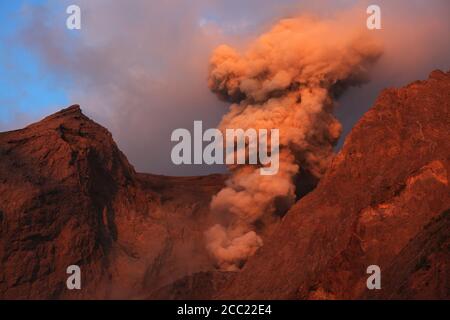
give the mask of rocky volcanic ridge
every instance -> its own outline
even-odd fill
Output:
[[[225,177],[218,175],[203,177],[172,178],[137,173],[117,147],[108,131],[82,114],[79,106],[72,106],[24,129],[0,134],[0,298],[129,298],[148,293],[181,277],[213,268],[204,246],[203,231],[208,223],[208,206],[212,195],[221,188]],[[66,268],[73,264],[81,266],[83,290],[68,291],[66,287]]]
[[[324,177],[316,188],[298,201],[264,240],[264,245],[238,273],[217,272],[205,248],[204,232],[213,222],[208,211],[211,197],[223,187],[225,177],[220,175],[176,178],[137,173],[117,147],[108,131],[82,114],[79,106],[73,106],[23,129],[0,134],[0,298],[21,299],[135,298],[164,299],[309,299],[450,298],[450,190],[448,185],[450,165],[450,74],[434,70],[426,81],[417,81],[403,88],[383,90],[375,104],[355,126]],[[374,263],[382,269],[382,290],[369,291],[366,287],[366,268]],[[66,267],[74,264],[81,266],[83,290],[66,289]]]
[[[302,299],[417,298],[450,298],[450,238],[449,227],[450,189],[448,184],[450,167],[450,72],[433,71],[427,81],[417,81],[401,89],[388,89],[383,91],[373,106],[354,127],[318,187],[295,204],[265,244],[247,264],[242,272],[236,275],[215,297],[220,298],[261,299]],[[368,291],[366,285],[366,268],[371,265],[380,265],[382,290]]]

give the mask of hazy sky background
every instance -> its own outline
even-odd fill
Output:
[[[86,114],[110,130],[119,146],[139,171],[176,175],[204,174],[224,169],[210,166],[173,166],[170,160],[171,143],[170,134],[176,128],[192,128],[193,120],[202,120],[206,128],[215,127],[227,110],[227,104],[221,102],[208,90],[206,81],[209,55],[216,45],[225,43],[241,47],[251,39],[268,29],[278,19],[307,13],[329,18],[341,10],[350,10],[365,24],[367,5],[376,3],[382,8],[382,31],[375,31],[383,39],[385,52],[372,74],[372,81],[363,87],[350,89],[338,102],[335,113],[343,123],[345,135],[370,106],[383,88],[403,85],[418,79],[425,79],[430,71],[437,68],[450,70],[450,0],[397,1],[370,1],[218,0],[165,1],[147,0],[18,0],[0,1],[0,131],[15,129],[39,119],[68,105],[78,103]],[[76,4],[82,8],[82,31],[70,31],[65,28],[66,6]]]

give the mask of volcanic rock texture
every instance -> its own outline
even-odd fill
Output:
[[[216,176],[185,178],[171,178],[136,173],[125,157],[118,149],[108,131],[84,116],[78,106],[73,106],[24,129],[0,134],[0,298],[118,298],[139,297],[141,291],[147,293],[186,275],[210,269],[211,263],[204,247],[203,231],[208,220],[208,204],[212,195],[220,190],[224,177]],[[79,265],[82,273],[82,290],[69,291],[66,287],[66,268],[71,265]]]

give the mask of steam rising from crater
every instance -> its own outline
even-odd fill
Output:
[[[296,186],[294,180],[302,170],[318,180],[323,176],[333,157],[333,147],[341,135],[341,125],[333,115],[333,99],[339,96],[348,86],[361,84],[367,81],[368,68],[381,56],[381,46],[363,25],[353,25],[343,20],[318,20],[310,16],[282,20],[271,30],[254,41],[242,52],[225,45],[218,47],[214,52],[210,61],[209,87],[219,98],[232,103],[228,113],[222,119],[219,129],[280,129],[279,173],[273,176],[261,176],[257,165],[230,166],[231,176],[223,189],[212,198],[211,209],[220,222],[206,232],[207,246],[221,270],[238,270],[255,251],[264,244],[261,235],[296,201]]]

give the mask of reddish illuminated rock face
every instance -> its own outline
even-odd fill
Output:
[[[304,299],[450,298],[450,223],[450,190],[448,184],[450,165],[450,73],[434,71],[428,80],[415,82],[404,88],[385,90],[374,105],[355,126],[326,175],[315,189],[294,205],[269,237],[264,240],[264,245],[239,273],[216,273],[205,249],[203,233],[212,222],[208,213],[210,198],[222,188],[225,177],[219,175],[185,178],[164,177],[137,173],[117,147],[108,131],[84,116],[78,106],[68,108],[24,129],[0,134],[0,298],[24,299],[77,298],[162,298]],[[76,264],[82,268],[82,291],[66,289],[66,267]],[[373,264],[380,265],[382,290],[369,292],[366,287],[366,268]]]
[[[223,176],[175,178],[138,174],[117,147],[108,131],[84,116],[78,106],[73,106],[24,129],[0,134],[0,298],[120,298],[137,297],[191,273],[210,270],[212,265],[204,249],[203,234],[207,220],[207,209],[211,196],[222,187]],[[71,265],[79,265],[82,272],[82,290],[69,291],[66,287],[66,268]]]
[[[450,191],[448,182],[450,170],[450,74],[434,70],[427,81],[418,81],[400,89],[388,89],[382,92],[375,104],[355,126],[328,171],[315,190],[299,201],[287,214],[281,223],[257,254],[249,260],[244,269],[216,296],[222,298],[279,299],[438,298],[450,299],[450,238],[449,227]],[[380,266],[382,290],[368,291],[366,285],[366,267],[374,264]]]

